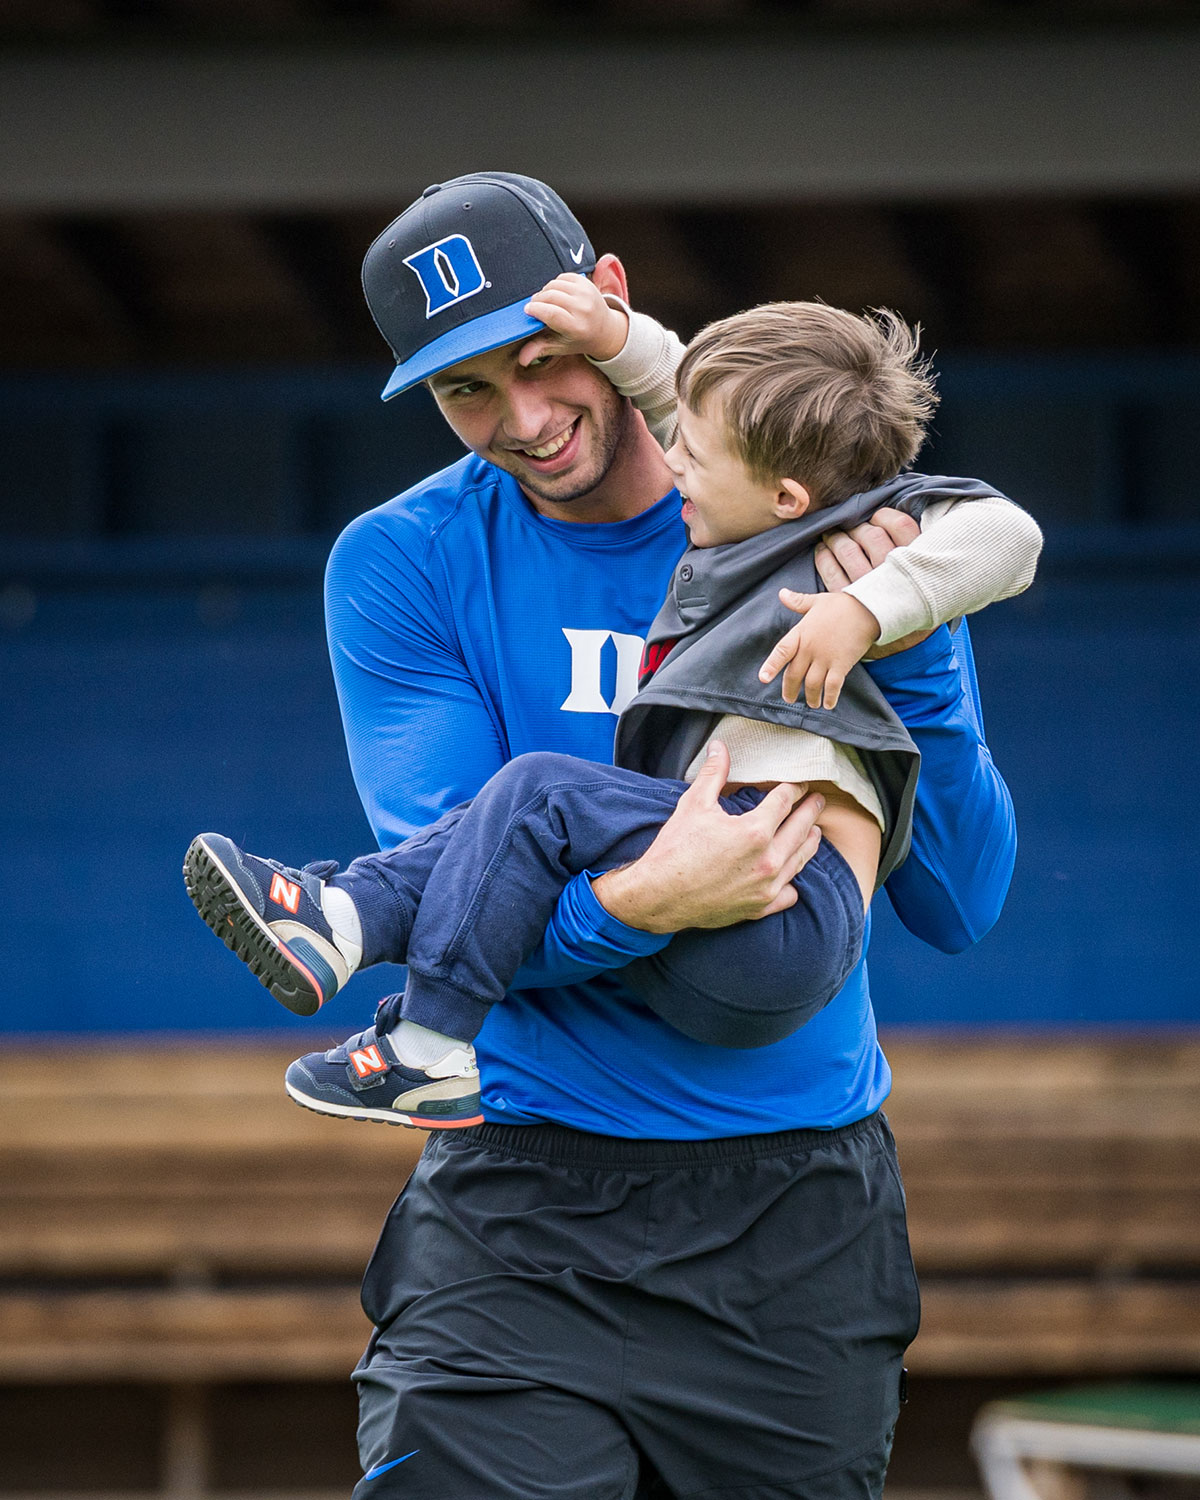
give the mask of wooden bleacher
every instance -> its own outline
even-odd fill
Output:
[[[909,1360],[914,1371],[931,1374],[1104,1374],[1200,1370],[1200,1036],[1079,1039],[1060,1036],[955,1042],[942,1035],[884,1039],[896,1078],[888,1113],[896,1133],[908,1195],[911,1240],[923,1290],[923,1328]]]
[[[357,1299],[357,1282],[385,1214],[420,1149],[418,1133],[322,1119],[290,1104],[279,1084],[291,1047],[206,1046],[99,1049],[90,1056],[86,1087],[51,1048],[10,1047],[0,1060],[0,1383],[123,1381],[161,1383],[175,1391],[178,1421],[161,1493],[175,1497],[204,1494],[204,1432],[196,1393],[219,1381],[344,1380],[369,1333]],[[904,1033],[887,1040],[897,1082],[888,1110],[900,1144],[925,1316],[908,1364],[919,1375],[1083,1376],[1200,1371],[1200,1038],[1025,1038],[960,1040]]]

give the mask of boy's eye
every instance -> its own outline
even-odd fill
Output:
[[[473,396],[484,388],[485,382],[477,380],[464,383],[452,388],[449,393],[452,398],[457,398]]]
[[[542,368],[554,360],[555,355],[548,353],[531,360],[525,368],[532,370]]]

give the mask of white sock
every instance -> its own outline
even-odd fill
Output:
[[[361,963],[363,935],[359,915],[353,900],[346,891],[323,882],[321,889],[321,899],[322,911],[332,930],[334,944],[346,961],[350,974],[354,973]]]
[[[425,1069],[446,1059],[451,1052],[457,1050],[467,1053],[471,1052],[470,1043],[438,1032],[402,1018],[386,1035],[386,1039],[399,1061],[410,1068]]]

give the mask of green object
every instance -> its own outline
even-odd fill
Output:
[[[1200,1383],[1126,1383],[1073,1388],[989,1403],[988,1412],[1010,1418],[1097,1427],[1110,1427],[1152,1432],[1200,1436]]]

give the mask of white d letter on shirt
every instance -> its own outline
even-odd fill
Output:
[[[569,712],[619,714],[636,693],[639,667],[644,643],[639,636],[603,630],[579,630],[562,627],[571,650],[571,688],[568,696],[560,706],[561,710]],[[601,655],[604,645],[611,639],[616,650],[616,675],[614,696],[611,703],[604,698],[601,685]]]

